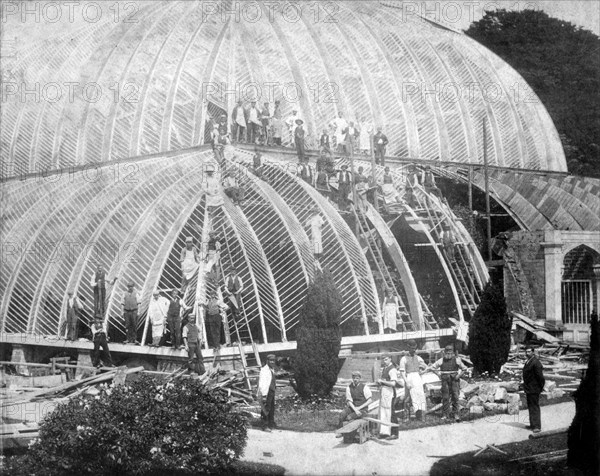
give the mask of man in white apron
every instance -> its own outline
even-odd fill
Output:
[[[165,331],[166,319],[169,303],[168,299],[160,295],[158,291],[155,291],[149,305],[148,311],[152,332],[152,342],[151,346],[158,347]]]
[[[189,282],[198,268],[198,264],[200,260],[198,250],[194,244],[192,237],[187,237],[185,245],[181,252],[180,258],[182,277],[182,293],[184,293]]]
[[[413,340],[408,341],[409,351],[409,355],[403,356],[400,362],[400,372],[401,376],[404,381],[406,391],[410,392],[410,396],[412,401],[412,407],[418,420],[423,420],[423,416],[426,411],[426,401],[421,374],[427,367],[424,361],[420,356],[416,355],[417,343]]]
[[[399,378],[397,370],[392,361],[391,356],[387,355],[383,357],[383,367],[381,373],[381,378],[376,382],[380,385],[381,393],[379,407],[379,420],[386,423],[397,423],[397,419],[394,410],[396,394],[396,387],[398,386]],[[398,427],[392,428],[390,425],[380,424],[379,435],[380,439],[398,439]]]

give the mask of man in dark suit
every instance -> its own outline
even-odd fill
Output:
[[[535,434],[541,432],[541,418],[539,402],[539,398],[545,384],[545,380],[543,374],[543,367],[536,356],[532,347],[528,347],[525,351],[527,359],[523,369],[523,388],[526,395],[528,411],[529,411],[530,427]]]
[[[377,132],[374,136],[373,141],[375,148],[375,159],[376,163],[380,165],[385,166],[385,161],[386,147],[389,141],[385,134],[382,132],[382,128],[378,126]]]

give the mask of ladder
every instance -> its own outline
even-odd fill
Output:
[[[507,246],[501,250],[499,254],[503,257],[504,262],[510,273],[517,287],[519,298],[519,303],[523,313],[531,319],[535,319],[536,315],[529,283],[520,263],[518,256],[507,242]]]
[[[441,224],[447,221],[443,213],[438,211],[429,203],[435,200],[426,193],[420,186],[416,186],[414,195],[420,208],[414,211],[418,216],[429,224],[429,230],[437,245],[442,247],[442,254],[447,264],[450,271],[451,277],[456,285],[463,308],[467,310],[472,317],[480,301],[479,284],[473,279],[472,270],[469,261],[465,254],[463,245],[459,243],[455,244],[454,256],[450,256],[448,252],[443,246],[441,228]],[[449,227],[452,228],[451,223]]]
[[[253,339],[250,329],[250,326],[244,306],[242,297],[240,294],[239,311],[238,315],[242,318],[237,320],[232,312],[228,322],[228,332],[232,327],[234,331],[234,336],[236,340],[242,366],[242,370],[246,384],[249,390],[252,390],[249,370],[252,368],[259,368],[262,366],[257,346]],[[255,363],[251,367],[248,363],[248,357],[245,350],[244,342],[249,342],[252,347],[252,352]],[[231,251],[224,223],[220,223],[225,242],[225,246],[227,250]],[[218,263],[221,273],[220,272],[224,287],[226,285],[225,276],[221,258]],[[230,265],[233,265],[233,260],[230,252],[227,253]]]
[[[420,293],[419,297],[423,312],[425,327],[429,330],[439,329],[439,326],[428,306]]]
[[[401,325],[402,331],[411,331],[416,329],[410,317],[402,300],[401,295],[394,282],[387,266],[383,258],[383,256],[374,236],[375,230],[370,229],[366,216],[362,211],[358,211],[355,205],[351,207],[358,225],[360,236],[366,240],[372,260],[384,283],[387,288],[393,290],[398,298],[399,302],[398,314],[402,317]]]

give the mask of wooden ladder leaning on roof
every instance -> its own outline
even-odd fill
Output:
[[[240,294],[240,302],[236,303],[239,309],[239,314],[242,318],[237,320],[233,314],[230,322],[233,324],[234,333],[236,340],[245,381],[249,390],[252,390],[249,371],[252,367],[260,369],[261,365],[260,357],[257,346],[252,337],[249,322],[245,310],[242,298]],[[255,365],[249,366],[246,352],[244,346],[244,341],[249,341],[252,348]],[[223,281],[223,285],[226,286],[225,278],[225,274],[223,269],[222,260],[218,260],[218,264]],[[222,225],[222,230],[226,248],[230,249],[225,228]],[[233,266],[233,261],[230,253],[227,253],[230,265]]]

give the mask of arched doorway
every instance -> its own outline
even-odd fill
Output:
[[[584,333],[588,331],[591,311],[598,306],[600,287],[600,254],[585,245],[580,245],[568,252],[563,259],[563,267],[561,291],[562,315],[562,320],[566,327]]]

